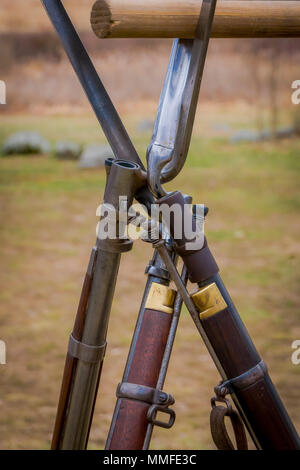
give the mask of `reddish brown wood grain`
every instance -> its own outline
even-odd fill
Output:
[[[264,450],[292,450],[299,449],[300,444],[299,439],[277,392],[268,374],[256,382],[244,388],[235,387],[234,392],[250,425]],[[248,334],[240,319],[229,307],[222,311],[201,321],[208,338],[228,378],[238,377],[257,365],[261,359],[249,338]]]
[[[155,388],[156,386],[163,357],[172,319],[172,315],[167,313],[151,310],[145,310],[134,354],[128,376],[127,382],[151,387]],[[115,423],[111,440],[109,446],[109,450],[138,450],[142,449],[148,424],[147,417],[147,412],[149,408],[149,404],[138,401],[126,399],[120,399],[118,402],[117,418]]]
[[[64,370],[58,406],[55,424],[53,434],[51,448],[53,450],[59,450],[61,435],[63,428],[63,424],[68,404],[71,389],[72,379],[76,367],[77,359],[72,357],[67,353]],[[80,298],[72,335],[77,341],[81,341],[87,306],[92,280],[92,275],[87,272],[84,280]]]

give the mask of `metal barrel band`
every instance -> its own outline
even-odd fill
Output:
[[[166,269],[157,267],[152,265],[153,264],[150,264],[146,267],[145,274],[155,277],[168,281],[170,280],[170,276],[169,273]]]
[[[123,382],[118,385],[116,394],[118,398],[123,398],[127,399],[141,401],[153,405],[168,406],[174,404],[175,400],[171,395],[158,389],[142,385],[127,382]]]
[[[81,342],[75,339],[71,333],[69,342],[68,351],[69,355],[80,360],[90,363],[97,363],[102,361],[105,355],[107,345],[106,341],[102,346],[92,346]]]
[[[99,240],[98,244],[100,250],[105,251],[112,253],[120,253],[127,252],[131,250],[133,245],[133,241],[129,239],[110,239],[108,238],[103,240]]]
[[[265,377],[268,372],[267,367],[262,359],[258,364],[239,376],[232,378],[220,383],[215,389],[216,394],[220,396],[224,396],[228,393],[234,393],[234,390],[241,390],[246,388],[254,384]]]

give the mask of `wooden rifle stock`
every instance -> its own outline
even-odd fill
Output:
[[[63,425],[71,392],[72,384],[72,379],[78,360],[67,352],[60,395],[52,441],[51,450],[58,450],[60,447],[60,441],[63,429]],[[94,247],[91,254],[88,268],[84,280],[80,298],[72,335],[77,341],[81,341],[86,313],[87,306],[89,298],[92,283],[94,267],[97,254],[97,248]]]

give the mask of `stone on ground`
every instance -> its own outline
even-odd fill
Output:
[[[5,155],[12,155],[35,154],[42,154],[49,153],[50,149],[50,144],[40,135],[36,132],[32,131],[23,131],[12,135],[5,141],[3,145],[2,152]]]
[[[111,149],[108,145],[89,145],[85,149],[81,155],[79,162],[79,167],[86,168],[101,167],[105,165],[105,160],[108,158],[114,158],[114,155]]]
[[[73,142],[69,142],[65,141],[66,142],[58,142],[55,147],[55,155],[58,159],[67,160],[76,160],[79,158],[81,151],[81,146]]]

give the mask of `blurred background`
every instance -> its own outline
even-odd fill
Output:
[[[0,339],[6,342],[8,364],[0,366],[0,449],[48,449],[50,444],[69,333],[72,327],[90,250],[95,241],[96,209],[102,198],[105,182],[103,158],[110,150],[39,0],[0,0],[0,80],[6,81],[7,105],[0,105],[0,209],[1,213],[0,234]],[[192,142],[186,166],[169,188],[182,190],[210,208],[205,229],[226,284],[257,347],[269,366],[272,377],[299,432],[300,428],[299,383],[300,367],[291,363],[292,341],[300,339],[299,234],[300,105],[291,104],[292,82],[300,78],[300,39],[241,40],[217,39],[210,43]],[[172,44],[171,40],[97,39],[90,30],[89,21],[92,0],[65,0],[65,5],[143,160],[151,137],[156,110]],[[209,430],[210,397],[219,377],[185,309],[182,315],[165,389],[176,397],[177,422],[171,430],[155,429],[151,447],[158,449],[214,449]],[[123,255],[108,337],[108,348],[90,440],[90,449],[103,448],[115,402],[115,389],[121,378],[146,279],[142,275],[151,255],[151,247],[136,241],[133,252]]]

